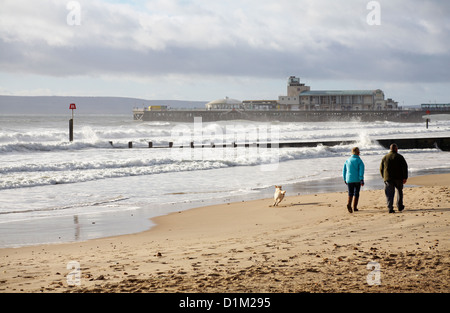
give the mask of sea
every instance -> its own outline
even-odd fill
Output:
[[[356,120],[345,122],[254,122],[238,120],[234,121],[203,122],[197,118],[194,123],[156,122],[134,121],[132,115],[75,115],[73,141],[69,141],[69,115],[4,115],[0,114],[0,248],[83,241],[91,239],[141,232],[155,226],[151,218],[197,207],[223,203],[267,199],[267,206],[271,205],[275,185],[282,185],[287,199],[292,195],[347,191],[342,176],[342,166],[351,153],[352,147],[359,146],[365,167],[365,185],[361,191],[384,188],[379,172],[380,159],[389,151],[377,143],[377,139],[450,136],[450,119],[431,120],[427,128],[425,123],[363,122]],[[450,172],[450,154],[437,148],[423,149],[404,149],[400,145],[399,150],[409,164],[409,176]],[[336,141],[336,145],[324,146],[320,144],[299,148],[281,148],[276,145],[280,142],[301,142]],[[339,143],[351,140],[351,144]]]

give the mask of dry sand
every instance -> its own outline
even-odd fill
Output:
[[[268,199],[203,207],[156,218],[157,227],[141,233],[66,244],[0,249],[0,292],[220,292],[279,292],[283,293],[312,292],[449,292],[450,272],[449,238],[450,232],[450,174],[410,178],[404,192],[406,209],[402,213],[388,214],[383,190],[362,190],[358,212],[351,214],[346,211],[346,192],[294,196],[288,194],[279,207],[271,207],[273,200]],[[72,270],[66,266],[72,261],[80,262],[80,286],[68,286],[67,277]],[[378,275],[368,277],[379,279],[379,284],[369,285],[367,278],[370,273]],[[367,265],[373,261],[379,269]]]

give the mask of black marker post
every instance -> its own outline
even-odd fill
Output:
[[[74,115],[74,111],[76,108],[76,107],[75,103],[71,103],[69,107],[72,111],[72,119],[69,120],[69,139],[72,143],[73,139],[73,123]]]

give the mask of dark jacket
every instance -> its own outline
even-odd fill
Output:
[[[398,153],[391,151],[383,157],[380,167],[380,173],[384,180],[384,181],[397,180],[402,180],[408,178],[408,166],[403,156]]]

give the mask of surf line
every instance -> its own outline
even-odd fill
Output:
[[[37,212],[54,211],[63,210],[80,207],[97,206],[104,204],[114,203],[117,202],[126,200],[130,199],[128,197],[124,197],[120,196],[115,198],[96,201],[83,203],[75,203],[64,206],[57,207],[43,208],[34,209],[20,210],[8,211],[0,212],[0,215],[7,214],[28,213],[33,212]]]

